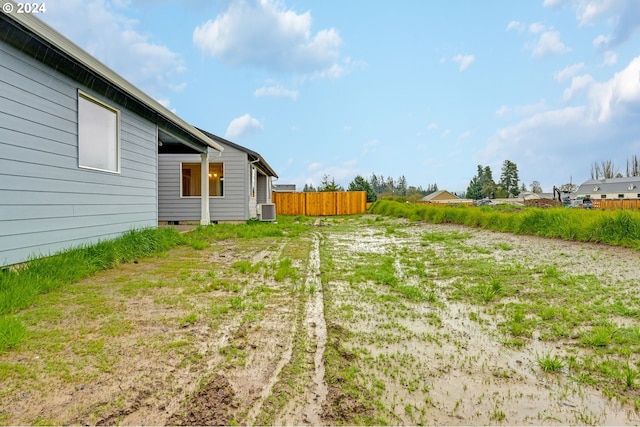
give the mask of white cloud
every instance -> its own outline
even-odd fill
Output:
[[[437,123],[431,122],[433,123],[430,123],[427,127],[428,130],[434,130],[438,128],[438,127]]]
[[[475,61],[475,56],[473,55],[464,55],[458,54],[452,58],[454,62],[458,63],[459,65],[459,71],[463,72],[464,71]]]
[[[495,115],[499,117],[503,117],[507,115],[507,114],[510,110],[510,108],[504,105],[502,105],[496,110]]]
[[[512,20],[507,26],[507,31],[515,30],[519,32],[525,31],[526,25],[518,21]]]
[[[559,185],[567,182],[570,175],[579,180],[587,178],[589,164],[598,160],[611,158],[612,146],[619,153],[632,152],[633,145],[639,143],[640,127],[640,55],[607,81],[599,82],[586,75],[573,78],[568,98],[576,100],[579,94],[584,102],[580,105],[536,113],[511,126],[501,129],[491,137],[487,146],[478,154],[479,163],[487,163],[506,158],[516,162],[521,170],[528,170],[531,175],[527,180],[547,180],[544,186]]]
[[[535,44],[532,51],[532,57],[540,59],[559,54],[565,53],[571,50],[561,41],[559,32],[552,30],[543,32],[538,40]]]
[[[576,17],[581,26],[596,24],[601,21],[613,26],[613,30],[611,34],[606,36],[599,36],[597,39],[597,47],[603,50],[610,50],[629,40],[640,28],[640,2],[637,0],[574,0],[573,3],[576,10]]]
[[[459,135],[458,140],[462,140],[467,139],[472,135],[472,132],[468,130],[464,132]]]
[[[342,75],[341,67],[337,65],[342,41],[335,28],[324,29],[312,34],[312,19],[310,11],[300,14],[284,8],[283,3],[275,0],[232,0],[226,10],[214,18],[193,29],[193,43],[204,52],[229,65],[236,66],[250,65],[277,71],[288,71],[302,73],[326,73],[325,77]]]
[[[324,167],[319,163],[313,163],[309,166],[308,171],[312,172],[311,176],[306,178],[305,183],[314,185],[316,187],[321,184],[323,176],[327,175],[345,188],[353,178],[358,175],[364,176],[365,174],[358,166],[358,159],[350,159],[338,164]],[[313,169],[310,168],[313,164]]]
[[[545,7],[557,7],[571,0],[544,0],[543,5]]]
[[[229,125],[225,134],[225,138],[232,140],[243,137],[249,135],[259,133],[263,130],[262,124],[256,119],[252,117],[248,114],[243,115],[243,116],[233,119]]]
[[[528,29],[531,34],[538,34],[542,32],[546,29],[545,25],[541,23],[533,23],[529,25]]]
[[[175,81],[181,73],[185,71],[185,65],[179,54],[172,51],[166,46],[151,40],[149,36],[142,33],[137,29],[137,21],[125,17],[131,2],[126,1],[106,0],[56,0],[55,7],[48,7],[46,13],[40,16],[47,23],[128,80],[153,96],[164,97],[167,91],[176,92],[183,91],[187,83]]]
[[[580,70],[584,68],[585,65],[582,61],[581,63],[577,63],[566,67],[560,71],[554,74],[554,78],[557,82],[561,83],[567,80],[577,74]]]
[[[447,129],[445,130],[441,133],[441,137],[444,138],[448,137],[450,133],[450,131],[451,130]]]
[[[594,80],[591,75],[586,74],[586,75],[579,76],[572,78],[571,86],[564,91],[563,96],[564,101],[567,102],[571,101],[578,94],[582,92],[594,82]]]
[[[600,35],[595,38],[592,45],[598,49],[601,49],[607,46],[611,41],[611,36],[609,35]]]
[[[286,97],[290,98],[295,101],[298,95],[298,91],[286,89],[282,85],[278,84],[273,84],[269,86],[264,86],[258,89],[254,92],[254,96],[259,97]]]
[[[617,62],[617,54],[613,51],[606,51],[604,54],[604,58],[602,66],[603,65],[615,65]]]
[[[544,98],[538,102],[533,104],[528,104],[518,105],[510,107],[510,106],[503,105],[496,110],[495,115],[499,117],[507,118],[516,117],[521,117],[537,113],[543,111],[547,108]]]
[[[317,162],[313,162],[308,166],[307,170],[310,172],[316,171],[322,167],[322,163]]]

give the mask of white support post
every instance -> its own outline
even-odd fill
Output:
[[[201,217],[200,224],[204,226],[210,224],[210,220],[209,177],[209,162],[208,151],[201,154]]]

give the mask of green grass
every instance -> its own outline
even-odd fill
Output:
[[[11,318],[10,316],[31,305],[38,295],[52,291],[91,276],[97,272],[124,263],[165,251],[181,243],[183,238],[175,229],[166,228],[164,229],[148,229],[127,232],[119,238],[87,246],[78,247],[49,257],[34,259],[15,268],[7,268],[0,270],[0,351],[5,351],[18,345],[24,334],[24,328],[19,325],[19,321]]]
[[[411,220],[422,220],[434,223],[455,223],[498,231],[542,236],[575,241],[594,242],[640,249],[640,211],[610,211],[555,208],[544,209],[538,208],[524,208],[516,210],[507,210],[489,206],[478,207],[460,206],[419,206],[388,200],[379,200],[372,205],[368,212],[382,215],[407,218]],[[504,250],[508,250],[505,245]]]
[[[541,369],[545,372],[560,372],[564,368],[564,364],[561,359],[557,356],[550,353],[539,355],[536,356],[536,360]]]
[[[22,340],[26,332],[25,326],[16,318],[9,316],[0,317],[0,350],[7,350],[16,347]]]

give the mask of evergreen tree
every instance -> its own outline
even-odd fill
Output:
[[[515,163],[508,160],[504,160],[502,168],[502,173],[500,179],[500,187],[503,191],[503,197],[512,197],[516,196],[520,193],[520,189],[518,185],[518,181],[519,181],[517,165]]]
[[[479,177],[481,184],[481,191],[482,197],[487,198],[495,198],[497,188],[496,184],[493,179],[492,172],[489,166],[485,166],[483,170],[481,166],[479,166]]]
[[[305,185],[303,189],[303,192],[314,192],[317,190],[312,186],[314,185],[310,184],[305,183]]]
[[[344,191],[344,189],[341,185],[337,184],[334,178],[324,174],[321,183],[317,190],[317,191],[322,192],[335,192]]]
[[[367,202],[373,202],[377,200],[377,196],[369,182],[366,181],[362,176],[358,175],[354,179],[349,185],[347,191],[366,191],[367,194],[366,199]]]
[[[472,178],[466,191],[466,197],[474,200],[478,200],[482,198],[482,186],[479,178],[477,175]]]

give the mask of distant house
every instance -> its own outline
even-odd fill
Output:
[[[158,226],[158,146],[177,147],[192,154],[192,159],[206,171],[210,154],[223,150],[222,146],[171,112],[31,14],[0,14],[0,265],[19,263],[35,256],[47,255],[70,247],[116,237],[131,229]],[[195,218],[203,223],[209,223],[207,200],[203,199],[199,214]],[[208,181],[202,181],[202,191],[208,192]]]
[[[445,190],[441,190],[431,193],[417,201],[419,202],[432,203],[457,203],[464,202],[464,200],[460,198],[456,195]]]
[[[588,195],[592,200],[601,199],[640,199],[640,177],[628,177],[626,178],[615,178],[585,181],[578,189],[575,194],[577,199],[582,199]]]
[[[284,193],[295,193],[296,191],[296,185],[294,184],[273,184],[273,192]]]
[[[210,217],[211,221],[245,221],[252,218],[267,219],[275,219],[275,208],[272,204],[272,179],[278,176],[262,156],[258,153],[206,131],[201,132],[224,148],[223,153],[216,153],[211,148],[208,174]],[[159,157],[159,221],[173,223],[198,221],[200,217],[199,209],[201,202],[201,169],[198,156],[178,146],[161,146]]]

